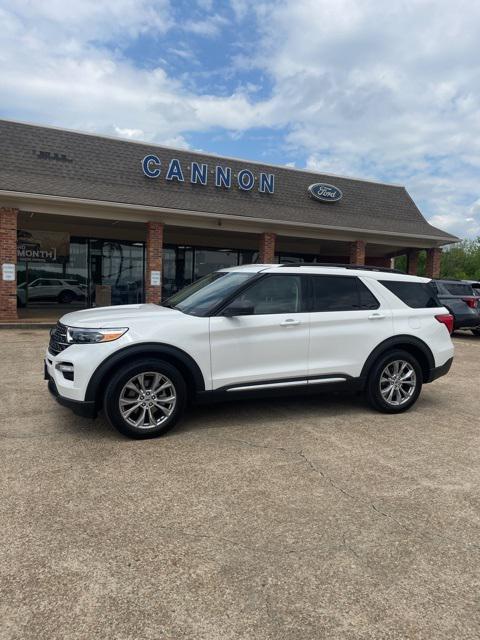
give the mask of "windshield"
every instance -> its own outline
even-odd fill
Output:
[[[163,305],[172,308],[174,308],[187,314],[200,316],[204,315],[228,296],[249,279],[257,274],[250,272],[214,272],[204,277],[181,290],[169,298]]]

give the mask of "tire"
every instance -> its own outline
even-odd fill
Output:
[[[105,414],[111,425],[124,435],[131,438],[142,439],[157,437],[164,434],[179,421],[183,413],[187,399],[187,391],[185,381],[179,371],[172,365],[161,360],[144,358],[130,363],[126,365],[113,375],[106,388],[103,403]],[[175,400],[171,402],[164,401],[173,396]],[[154,383],[160,393],[155,393]],[[131,412],[126,417],[125,412]],[[163,385],[165,389],[159,389]]]
[[[403,350],[392,350],[380,357],[373,366],[368,377],[366,389],[367,399],[371,406],[378,411],[391,414],[404,412],[413,406],[418,398],[423,384],[423,376],[421,367],[415,357]],[[392,384],[389,385],[389,379],[394,379],[396,384],[401,383],[401,379],[395,379],[403,367],[405,382],[390,393]],[[396,362],[403,363],[396,369]],[[391,401],[387,401],[389,395],[393,396]],[[380,388],[384,389],[383,394]],[[411,374],[407,375],[410,370]]]
[[[76,297],[74,293],[70,291],[66,290],[60,293],[58,297],[58,302],[64,304],[70,304],[75,298]]]
[[[472,334],[476,336],[480,336],[480,329],[471,329]]]

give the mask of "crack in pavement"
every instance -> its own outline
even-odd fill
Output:
[[[222,441],[234,442],[246,445],[250,447],[282,452],[291,455],[299,457],[306,463],[311,470],[318,474],[337,491],[358,504],[362,504],[370,508],[375,514],[384,518],[389,519],[399,527],[413,536],[423,539],[428,540],[432,538],[439,538],[467,548],[472,548],[476,550],[480,550],[480,545],[473,542],[461,540],[432,531],[427,532],[415,529],[404,524],[394,516],[378,507],[375,503],[356,495],[350,493],[345,489],[339,485],[310,459],[305,454],[303,450],[297,450],[261,444],[241,439],[231,438],[221,438]],[[356,555],[352,549],[349,550]]]

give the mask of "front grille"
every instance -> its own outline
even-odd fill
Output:
[[[56,355],[66,349],[70,345],[67,341],[67,328],[62,324],[59,321],[56,326],[52,330],[50,334],[50,340],[48,350],[52,355]]]

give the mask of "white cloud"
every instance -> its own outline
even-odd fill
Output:
[[[185,30],[201,36],[210,37],[214,37],[219,35],[222,28],[228,24],[228,20],[224,17],[216,14],[203,19],[195,19],[186,21],[183,27]]]
[[[375,0],[230,0],[230,8],[238,24],[235,43],[221,41],[227,18],[211,12],[216,6],[208,0],[197,0],[199,18],[176,24],[169,0],[85,0],[75,3],[53,0],[12,3],[0,0],[2,43],[0,50],[0,89],[2,113],[9,117],[156,141],[173,141],[174,146],[187,145],[186,132],[224,129],[233,138],[254,127],[270,128],[278,136],[278,143],[299,166],[306,157],[308,167],[320,172],[343,174],[403,183],[433,223],[459,234],[474,235],[480,230],[480,76],[477,69],[480,50],[480,4],[464,0],[410,0],[398,4]],[[165,36],[174,33],[182,37],[168,44],[166,51],[187,61],[196,36],[214,38],[219,48],[218,67],[203,67],[202,72],[220,81],[209,96],[191,72],[176,78],[168,73],[168,65],[160,58],[141,65],[127,56],[129,43],[146,34],[157,40],[160,57]],[[236,73],[241,74],[235,89],[231,89]],[[251,82],[245,80],[245,71],[252,71]]]

